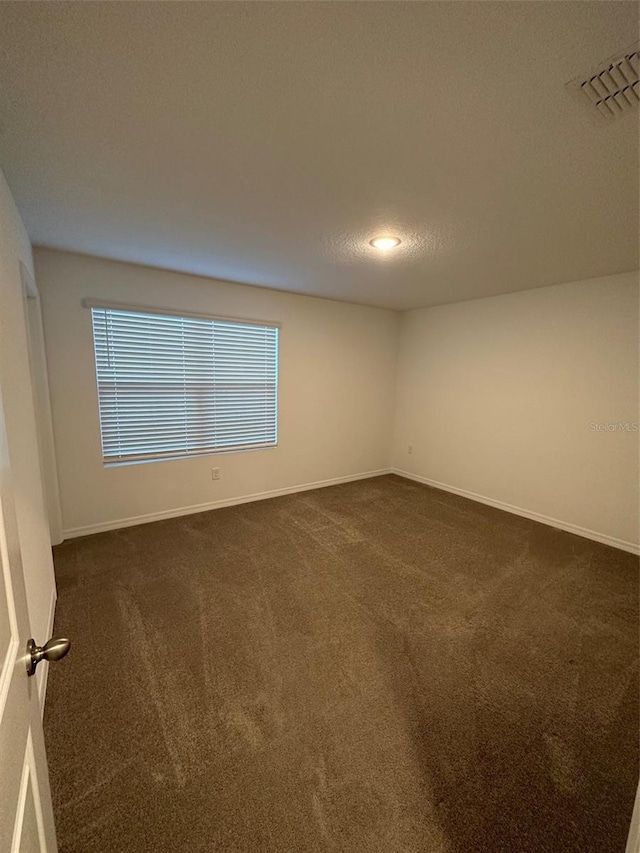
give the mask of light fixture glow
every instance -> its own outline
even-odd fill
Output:
[[[370,245],[381,250],[387,250],[395,248],[400,245],[401,241],[398,237],[383,236],[375,238],[370,241]]]

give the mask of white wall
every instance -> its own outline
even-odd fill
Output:
[[[627,543],[638,544],[638,432],[615,431],[593,432],[590,423],[638,422],[638,273],[578,282],[410,312],[403,314],[398,361],[397,406],[392,455],[392,467],[419,477],[500,502]]]
[[[638,275],[627,274],[408,312],[400,319],[396,313],[188,276],[39,248],[35,252],[37,279],[43,306],[64,528],[71,535],[150,515],[160,515],[265,492],[386,469],[391,464],[396,470],[625,545],[638,544],[638,432],[591,430],[590,423],[638,422]],[[280,445],[278,449],[108,468],[101,461],[90,315],[80,304],[85,297],[281,322],[280,373]],[[209,472],[213,466],[221,468],[221,479],[213,483]],[[394,387],[396,416],[393,440]]]
[[[67,535],[150,514],[160,514],[222,500],[386,469],[392,430],[395,362],[399,318],[394,312],[255,288],[55,251],[35,249],[36,274],[42,300],[64,529]],[[90,312],[80,304],[85,296],[146,306],[181,309],[280,322],[279,446],[274,449],[106,468],[102,465]],[[221,480],[212,483],[211,467],[221,469]]]
[[[38,449],[38,436],[31,381],[23,285],[20,263],[24,265],[28,275],[33,276],[31,249],[28,238],[4,178],[0,171],[0,386],[2,393],[24,572],[32,634],[40,644],[48,639],[55,600],[55,588],[49,531],[41,478],[41,465]],[[42,666],[38,678],[41,685],[45,670]]]

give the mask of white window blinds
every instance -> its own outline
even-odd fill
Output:
[[[149,313],[139,311],[92,307],[92,314],[103,458],[106,463],[197,455],[218,451],[269,447],[277,444],[277,390],[278,328],[242,322]]]

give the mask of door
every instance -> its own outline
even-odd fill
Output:
[[[20,545],[15,513],[3,407],[0,389],[0,680],[0,851],[14,853],[53,853],[57,851],[39,700],[36,679],[28,676],[26,665],[27,658],[26,649],[30,631]]]

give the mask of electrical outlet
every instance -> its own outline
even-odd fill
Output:
[[[221,479],[220,478],[220,469],[218,468],[212,468],[211,471],[211,476],[213,481]]]
[[[414,451],[413,449],[413,445],[408,445],[408,449],[407,451],[409,455],[412,455]]]

